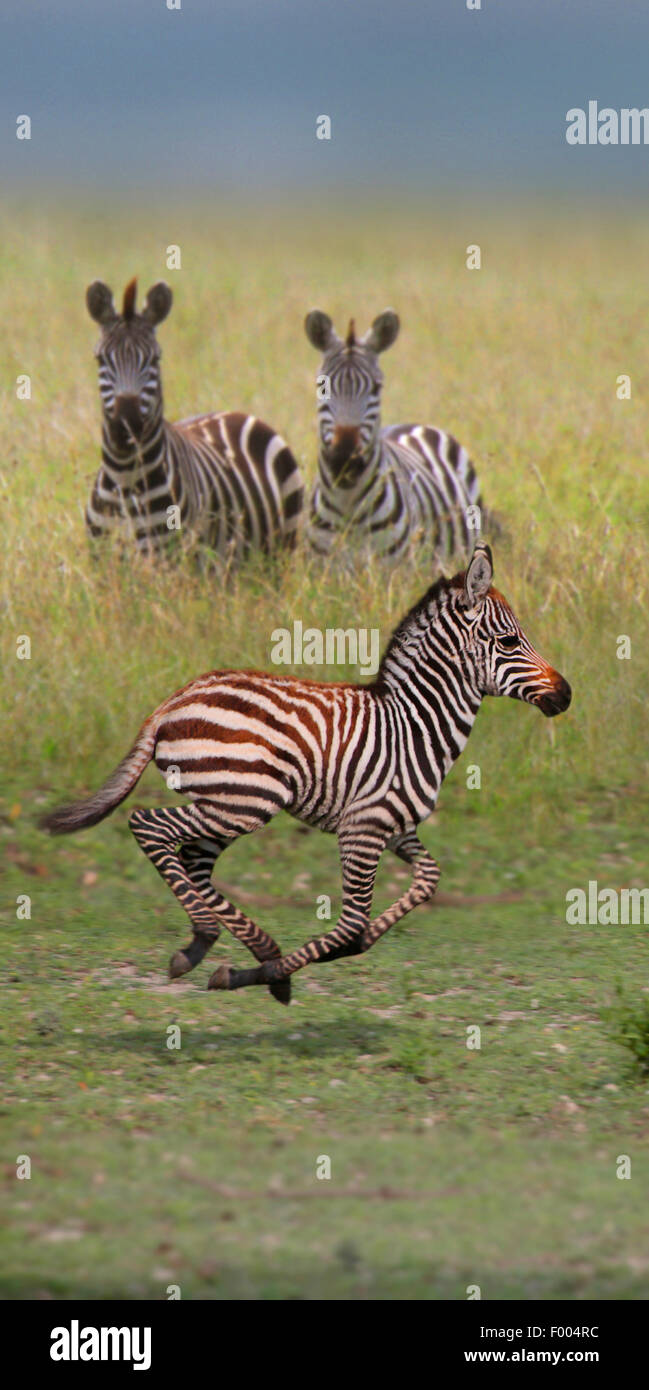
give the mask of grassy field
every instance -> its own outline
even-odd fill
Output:
[[[2,1174],[8,1219],[0,1289],[6,1297],[166,1298],[172,1285],[186,1298],[461,1298],[477,1283],[484,1298],[646,1297],[649,1081],[618,1041],[607,1013],[619,985],[630,1009],[649,995],[645,926],[569,926],[564,895],[572,887],[645,887],[649,759],[646,746],[649,398],[641,285],[649,247],[647,225],[521,211],[497,219],[413,209],[400,223],[387,202],[356,222],[268,211],[248,219],[197,206],[173,215],[14,206],[0,229],[0,300],[4,330],[0,496],[3,510],[0,843],[2,850]],[[120,290],[134,272],[143,289],[165,277],[176,294],[171,317],[160,330],[168,418],[219,408],[252,408],[280,429],[313,479],[316,356],[303,335],[303,314],[314,305],[363,329],[389,303],[402,317],[402,335],[385,358],[384,419],[439,422],[469,446],[504,532],[495,549],[496,579],[540,651],[571,680],[574,704],[557,722],[515,703],[489,700],[422,836],[443,868],[438,902],[409,916],[367,957],[298,974],[291,1009],[281,1010],[265,991],[209,995],[204,984],[218,960],[244,961],[241,949],[224,940],[185,982],[166,984],[167,957],[189,936],[182,912],[131,840],[125,807],[90,833],[53,843],[34,826],[40,810],[98,785],[126,751],[143,717],[178,685],[213,666],[269,666],[272,629],[290,624],[379,627],[382,639],[431,579],[424,565],[349,574],[299,555],[268,573],[254,562],[231,581],[88,555],[82,512],[99,456],[99,406],[84,286],[98,276]],[[216,879],[289,949],[320,930],[315,901],[324,892],[341,905],[336,843],[283,817],[218,861]],[[402,892],[406,871],[387,860],[378,874],[377,907]],[[169,800],[161,779],[149,768],[132,804]],[[466,270],[464,247],[480,242],[484,269]],[[166,271],[165,247],[180,244],[183,270]],[[18,374],[31,375],[32,401],[15,399]],[[306,668],[305,675],[356,678],[355,670]],[[616,399],[616,378],[631,375],[632,399]],[[467,765],[480,764],[481,790],[467,789]],[[31,1158],[30,1181],[16,1180],[18,1155]],[[17,920],[17,898],[31,896],[31,919]],[[17,660],[17,637],[30,636],[31,659]],[[618,636],[631,637],[631,660],[617,659]],[[481,1028],[481,1050],[467,1049],[467,1028]],[[630,1156],[631,1180],[617,1177],[618,1156]],[[331,1159],[331,1179],[316,1177],[321,1156]],[[176,1025],[182,1046],[166,1046]]]

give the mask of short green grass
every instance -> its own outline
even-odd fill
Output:
[[[609,1013],[621,988],[627,1009],[642,1016],[648,992],[646,927],[569,926],[564,894],[578,885],[646,886],[647,758],[644,730],[647,678],[648,403],[641,282],[649,236],[641,221],[598,223],[523,209],[516,216],[435,218],[424,209],[323,222],[313,216],[190,208],[173,214],[14,205],[1,230],[0,293],[5,327],[0,475],[3,514],[0,840],[3,864],[3,1177],[9,1214],[0,1287],[6,1296],[165,1298],[178,1285],[184,1298],[463,1298],[474,1283],[486,1298],[644,1298],[647,1278],[648,1085]],[[362,328],[388,303],[403,317],[403,335],[385,358],[385,419],[441,422],[470,447],[504,531],[495,549],[496,579],[541,651],[573,684],[573,707],[556,722],[514,703],[489,701],[422,837],[443,866],[438,904],[409,916],[369,956],[298,974],[291,1009],[281,1010],[264,990],[211,995],[203,987],[216,960],[244,961],[240,948],[224,940],[191,978],[169,987],[166,958],[189,937],[181,911],[129,837],[125,809],[86,835],[52,843],[34,825],[44,807],[97,785],[125,752],[142,718],[175,687],[211,666],[269,666],[272,630],[292,624],[378,626],[382,639],[431,578],[423,563],[346,575],[299,554],[269,571],[254,562],[224,587],[219,577],[89,556],[81,515],[98,456],[98,401],[84,286],[97,275],[120,288],[137,271],[143,291],[157,278],[170,279],[177,301],[161,336],[168,417],[214,408],[252,408],[282,431],[313,478],[316,355],[302,334],[304,312],[315,305]],[[262,834],[235,846],[218,864],[215,877],[288,948],[320,930],[315,901],[327,893],[337,914],[340,884],[335,842],[281,817]],[[404,890],[404,866],[384,862],[376,888],[379,908]],[[133,800],[162,802],[169,794],[149,769]],[[482,242],[484,270],[465,270],[464,246]],[[16,401],[13,381],[23,371],[32,377],[33,401]],[[183,271],[165,271],[164,247],[182,245]],[[616,377],[631,374],[632,400],[616,400]],[[15,1178],[18,1155],[31,1158],[30,1181]],[[467,788],[468,765],[480,765],[481,790]],[[19,636],[30,636],[31,660],[16,659]],[[617,660],[619,636],[631,637],[631,660]],[[339,679],[355,672],[307,668],[306,674]],[[30,895],[31,919],[16,918],[17,899]],[[479,1027],[481,1050],[467,1049],[467,1030]],[[631,1180],[616,1176],[623,1155],[631,1159]],[[316,1177],[323,1156],[331,1160],[331,1179]],[[177,1025],[181,1048],[166,1046]]]

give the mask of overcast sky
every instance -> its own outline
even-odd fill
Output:
[[[202,186],[206,191],[353,187],[360,192],[376,187],[415,188],[427,196],[444,187],[492,187],[498,192],[559,187],[563,190],[648,195],[649,147],[569,147],[565,140],[565,111],[595,98],[603,106],[649,106],[649,0],[483,0],[480,12],[467,11],[466,0],[182,0],[181,11],[168,11],[166,0],[3,0],[0,27],[0,178],[36,188],[42,183],[122,190],[153,187],[162,197],[181,186]],[[16,116],[32,117],[32,141],[16,140]],[[315,140],[316,116],[331,116],[332,140]]]

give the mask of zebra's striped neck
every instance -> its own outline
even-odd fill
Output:
[[[163,416],[162,397],[147,419],[140,435],[136,438],[121,421],[116,420],[104,410],[102,430],[102,453],[104,465],[110,473],[114,472],[123,486],[155,470],[165,457],[165,439],[167,426]]]
[[[321,498],[327,500],[340,515],[344,514],[357,508],[366,498],[370,499],[382,484],[382,448],[380,436],[377,434],[370,449],[361,456],[352,459],[337,473],[332,472],[324,445],[320,440],[318,455],[318,469]]]
[[[394,711],[398,722],[404,729],[417,730],[433,744],[441,774],[445,776],[465,745],[481,704],[484,688],[482,676],[471,642],[467,642],[468,624],[464,612],[457,601],[457,591],[445,578],[441,578],[403,619],[391,637],[372,688],[376,695]]]

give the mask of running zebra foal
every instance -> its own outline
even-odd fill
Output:
[[[293,548],[304,494],[297,464],[285,441],[260,419],[238,412],[209,413],[171,424],[164,419],[159,347],[154,329],[169,313],[173,297],[167,284],[158,283],[149,290],[141,313],[136,312],[136,280],[132,280],[125,289],[121,315],[116,312],[110,288],[97,280],[87,290],[88,313],[101,327],[102,335],[96,352],[103,414],[102,461],[86,511],[86,525],[94,538],[115,530],[126,534],[143,553],[157,554],[166,549],[179,530],[183,539],[194,541],[237,563],[252,549],[270,550],[279,545]]]
[[[318,479],[313,492],[307,536],[314,550],[326,555],[340,538],[397,563],[415,542],[423,542],[440,557],[468,554],[481,529],[479,509],[466,515],[469,508],[481,508],[478,480],[466,450],[450,435],[430,426],[411,424],[380,427],[380,402],[383,378],[377,357],[396,340],[401,323],[392,309],[382,312],[362,338],[357,338],[353,319],[344,342],[334,329],[330,317],[316,309],[306,316],[305,329],[310,343],[324,354],[318,377]]]
[[[192,802],[182,807],[132,811],[129,823],[135,838],[184,907],[193,925],[193,940],[171,957],[170,974],[176,978],[197,966],[225,926],[251,950],[259,965],[241,971],[222,963],[210,978],[209,987],[230,990],[264,983],[281,1003],[290,1002],[290,976],[302,967],[367,950],[405,914],[434,896],[440,869],[419,841],[416,826],[433,811],[442,781],[465,746],[484,695],[507,695],[536,706],[548,717],[567,709],[571,698],[570,685],[534,650],[506,600],[493,587],[490,547],[479,542],[465,574],[439,579],[397,626],[372,684],[322,683],[255,672],[215,671],[196,679],[166,700],[144,723],[131,750],[102,788],[87,800],[52,811],[41,824],[56,834],[97,824],[127,797],[151,759]],[[216,858],[236,839],[265,825],[280,810],[338,837],[343,882],[343,911],[334,929],[282,957],[278,944],[212,886],[211,874]],[[373,921],[370,916],[374,882],[380,856],[386,848],[414,867],[411,888]]]

